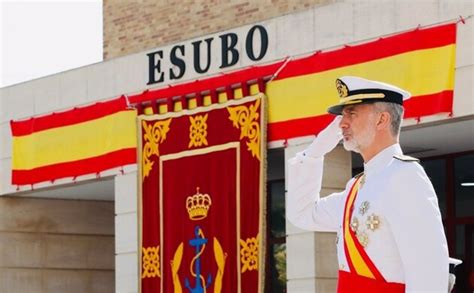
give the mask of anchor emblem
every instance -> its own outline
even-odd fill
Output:
[[[207,280],[204,285],[204,278],[201,274],[200,257],[203,252],[208,241],[204,236],[202,229],[198,226],[196,226],[194,232],[195,238],[189,240],[189,244],[194,247],[196,252],[195,256],[192,260],[192,265],[194,262],[194,272],[192,269],[191,272],[192,275],[195,279],[195,286],[196,287],[192,288],[188,279],[189,278],[185,278],[185,287],[192,293],[202,293],[211,285],[212,281],[212,277],[210,273],[208,275]]]
[[[220,293],[222,289],[222,281],[224,273],[227,254],[223,251],[222,247],[217,238],[214,237],[213,242],[214,257],[218,268],[216,274],[215,280],[213,280],[212,275],[209,273],[206,281],[201,270],[201,262],[200,258],[203,253],[208,241],[204,234],[202,229],[197,225],[194,230],[195,237],[187,242],[194,248],[196,253],[194,257],[191,261],[191,274],[195,280],[195,286],[191,288],[191,284],[188,278],[185,278],[185,287],[192,293],[205,293],[209,287],[214,283],[214,293]],[[181,242],[176,250],[173,258],[171,262],[172,276],[173,280],[174,292],[182,293],[182,288],[179,279],[178,272],[181,264],[183,253],[183,242]]]
[[[201,257],[209,241],[205,236],[203,230],[200,226],[194,226],[194,237],[187,242],[195,250],[195,254],[190,263],[190,270],[191,274],[194,279],[194,287],[192,287],[189,277],[184,279],[184,285],[189,292],[194,293],[206,293],[211,284],[214,288],[214,293],[220,293],[223,288],[223,279],[227,255],[219,241],[216,237],[213,237],[213,247],[214,257],[217,267],[214,280],[210,272],[206,279],[202,272],[201,261]],[[189,214],[189,219],[194,221],[205,219],[208,215],[212,202],[211,198],[209,194],[201,194],[197,186],[197,192],[194,196],[189,196],[186,201],[186,208]],[[181,264],[183,258],[184,244],[182,241],[176,249],[173,257],[170,262],[174,291],[176,293],[182,293],[183,290],[179,275]]]

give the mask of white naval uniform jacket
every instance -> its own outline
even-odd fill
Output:
[[[351,224],[357,216],[358,230],[367,236],[365,251],[387,282],[405,283],[406,292],[448,292],[448,249],[436,195],[432,185],[423,168],[416,162],[409,162],[396,159],[393,155],[403,155],[399,144],[394,144],[379,153],[364,165],[365,182],[359,190],[354,206]],[[324,157],[314,158],[307,156],[302,151],[289,161],[288,180],[287,217],[290,222],[302,229],[318,231],[337,231],[337,253],[340,270],[350,271],[345,254],[342,228],[344,207],[349,190],[352,186],[354,179],[349,180],[344,191],[320,199]],[[367,226],[370,215],[379,221],[378,225]]]

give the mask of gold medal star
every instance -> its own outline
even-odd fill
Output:
[[[359,226],[359,222],[358,218],[355,217],[354,216],[350,225],[352,231],[357,232]]]
[[[379,227],[380,223],[379,217],[377,215],[373,214],[367,218],[366,224],[367,228],[373,231],[377,229]]]
[[[359,212],[362,216],[363,215],[366,213],[370,206],[370,203],[367,201],[363,201],[365,202],[362,202],[359,208]]]
[[[360,232],[362,233],[357,233],[357,239],[358,239],[360,243],[364,248],[367,247],[369,240],[368,235],[364,232]]]

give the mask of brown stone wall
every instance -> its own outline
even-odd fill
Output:
[[[305,10],[317,5],[323,5],[337,1],[335,0],[231,0],[227,1],[219,0],[141,0],[136,1],[128,0],[103,0],[103,27],[104,41],[103,48],[104,60],[142,51],[204,35],[217,32],[244,25],[253,23],[285,14]]]
[[[10,293],[23,292],[66,292],[70,293],[83,292],[114,292],[114,202],[40,199],[32,198],[0,197],[0,292]]]

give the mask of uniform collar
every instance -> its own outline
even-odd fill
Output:
[[[370,177],[374,175],[379,172],[389,164],[392,159],[394,155],[399,155],[403,154],[403,153],[399,144],[396,143],[386,148],[381,151],[376,155],[368,162],[364,164],[364,173],[366,177]]]

